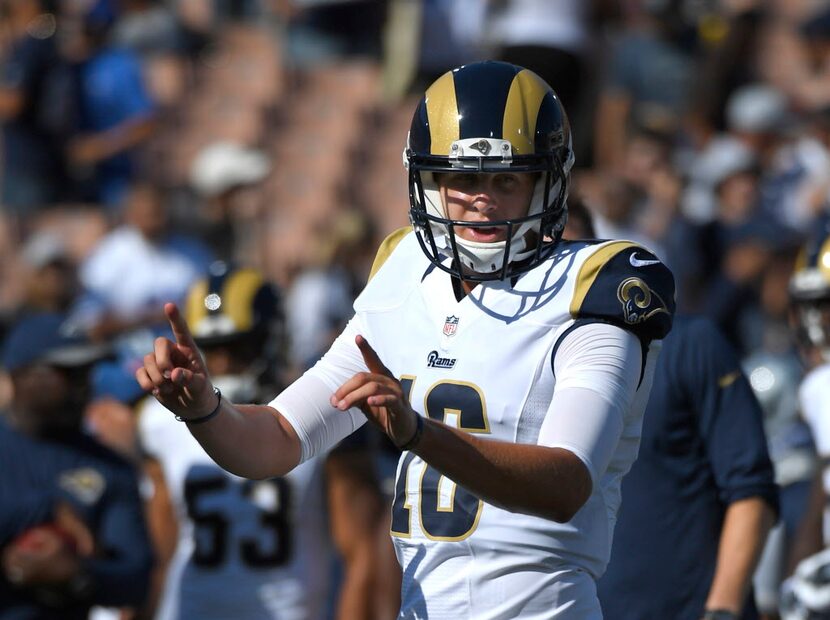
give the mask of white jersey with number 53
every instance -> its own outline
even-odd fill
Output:
[[[315,620],[324,618],[331,557],[329,548],[323,484],[322,457],[311,459],[284,477],[257,481],[242,479],[227,472],[215,464],[183,424],[154,399],[147,398],[139,414],[139,428],[142,445],[147,454],[160,462],[178,520],[179,537],[156,618],[160,620],[190,619]]]

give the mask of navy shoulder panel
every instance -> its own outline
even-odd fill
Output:
[[[615,324],[647,340],[662,339],[670,331],[675,310],[675,296],[674,279],[672,273],[653,253],[639,245],[628,241],[612,241],[598,247],[580,267],[569,312],[574,319],[597,319]]]

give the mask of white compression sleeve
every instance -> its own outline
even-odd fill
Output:
[[[632,333],[612,325],[601,323],[593,323],[578,327],[566,335],[560,343],[553,361],[556,383],[550,406],[540,430],[538,444],[550,447],[560,447],[571,451],[585,463],[595,485],[605,471],[614,454],[625,423],[625,418],[638,387],[642,366],[642,350],[640,342]]]
[[[366,418],[359,409],[354,408],[344,412],[332,407],[329,399],[336,390],[356,373],[368,370],[354,341],[357,334],[361,333],[356,316],[349,323],[320,361],[276,397],[269,405],[279,411],[295,430],[300,438],[302,449],[301,462],[327,451],[366,422]]]

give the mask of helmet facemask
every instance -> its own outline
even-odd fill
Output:
[[[476,282],[507,279],[533,269],[551,255],[565,225],[568,179],[573,158],[568,120],[559,100],[549,85],[531,71],[508,63],[485,61],[460,67],[444,74],[429,87],[415,111],[404,151],[404,163],[409,175],[410,218],[423,251],[435,266],[461,279]],[[507,173],[536,175],[535,186],[525,215],[508,219],[481,221],[453,220],[441,196],[435,173],[490,174]],[[461,229],[504,229],[499,241],[468,240],[459,233]]]
[[[568,188],[568,175],[562,163],[553,154],[512,157],[508,141],[482,138],[463,141],[457,150],[470,151],[469,142],[476,146],[486,144],[495,145],[484,149],[506,154],[501,156],[420,157],[407,150],[404,155],[409,174],[410,218],[422,249],[436,266],[457,277],[476,282],[507,279],[530,270],[548,257],[561,236],[567,218],[565,206]],[[538,175],[526,216],[517,218],[476,222],[450,219],[435,177],[436,173],[453,173],[494,174],[506,172]],[[456,232],[456,228],[490,228],[505,227],[505,241],[481,242],[464,239]],[[564,163],[570,168],[570,160]]]
[[[807,348],[817,350],[825,362],[830,362],[830,299],[823,299],[814,301],[798,303],[795,308],[795,316],[797,323],[796,335],[799,342]]]
[[[796,324],[796,336],[798,343],[808,354],[810,364],[818,362],[815,353],[825,362],[830,362],[830,218],[824,217],[817,221],[814,230],[802,248],[796,260],[795,268],[789,283],[789,291],[793,309],[792,315]]]

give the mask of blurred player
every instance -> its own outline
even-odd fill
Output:
[[[372,618],[371,561],[374,551],[374,530],[382,512],[366,452],[344,447],[332,456],[311,459],[285,476],[246,481],[218,467],[183,425],[156,401],[148,398],[139,413],[140,441],[148,456],[160,465],[168,491],[155,495],[162,504],[168,495],[178,523],[178,542],[170,564],[157,618],[317,619],[325,617],[331,589],[330,530],[343,559],[344,573],[337,611],[339,618]],[[208,277],[195,285],[188,296],[186,313],[214,384],[228,398],[244,402],[270,398],[277,392],[275,354],[282,322],[276,291],[255,270],[229,267],[217,262]]]
[[[793,554],[795,560],[802,560],[798,565],[792,578],[785,583],[782,599],[782,618],[790,619],[830,618],[830,582],[826,577],[830,572],[830,511],[827,500],[830,495],[830,369],[830,218],[825,218],[817,224],[815,234],[803,249],[790,282],[790,292],[793,305],[793,316],[801,353],[807,372],[799,388],[799,403],[803,417],[811,429],[820,466],[811,501]]]
[[[594,582],[607,563],[621,480],[635,458],[659,340],[670,330],[674,307],[674,284],[669,270],[649,251],[631,242],[560,242],[567,215],[566,198],[573,157],[569,124],[555,92],[534,73],[507,63],[482,61],[447,72],[430,87],[415,112],[405,151],[414,230],[402,229],[387,239],[377,256],[370,281],[355,303],[355,316],[321,360],[268,405],[236,405],[216,392],[184,319],[172,303],[165,307],[177,341],[159,339],[137,374],[140,384],[180,418],[219,464],[243,476],[260,478],[283,474],[318,456],[371,419],[404,453],[399,462],[391,529],[403,572],[401,618],[544,618],[590,620],[602,618]]]

